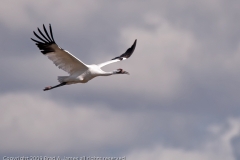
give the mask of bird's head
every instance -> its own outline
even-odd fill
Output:
[[[129,76],[129,73],[128,72],[123,70],[124,69],[119,68],[121,69],[117,69],[115,72],[115,74],[128,74]]]

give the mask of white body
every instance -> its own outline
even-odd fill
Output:
[[[87,65],[88,69],[86,71],[82,72],[78,72],[71,74],[73,75],[67,76],[59,76],[58,79],[60,83],[65,82],[67,82],[67,84],[84,83],[86,83],[90,80],[98,76],[108,76],[113,74],[110,72],[105,72],[100,68],[96,65]]]

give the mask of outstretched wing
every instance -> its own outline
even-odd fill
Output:
[[[99,64],[98,65],[100,68],[106,65],[116,62],[120,61],[125,60],[131,56],[135,49],[137,41],[137,39],[136,39],[131,47],[127,49],[127,51],[121,55],[112,59],[112,60]]]
[[[34,35],[39,39],[37,40],[31,38],[36,44],[43,54],[47,56],[49,59],[53,61],[53,63],[61,69],[69,73],[70,75],[77,72],[82,72],[89,68],[87,66],[87,65],[67,51],[59,47],[55,42],[53,36],[51,25],[49,23],[50,36],[43,23],[43,28],[45,33],[44,35],[38,27],[38,30],[39,32],[41,36],[40,36],[33,31]]]

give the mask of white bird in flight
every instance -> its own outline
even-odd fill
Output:
[[[43,27],[45,34],[46,35],[43,34],[39,28],[38,29],[38,30],[42,37],[41,37],[33,31],[34,35],[40,40],[36,40],[31,38],[36,44],[43,54],[47,56],[49,59],[53,61],[53,63],[61,69],[69,73],[69,76],[58,76],[58,81],[61,83],[55,86],[49,86],[44,88],[44,91],[50,90],[61,86],[73,84],[78,83],[85,83],[94,78],[98,76],[107,76],[121,74],[130,74],[122,69],[118,69],[114,71],[110,72],[106,72],[101,69],[103,66],[116,62],[120,61],[125,60],[131,56],[134,51],[136,46],[137,40],[135,40],[133,44],[126,52],[119,56],[114,58],[111,60],[97,65],[93,64],[94,65],[88,65],[84,63],[69,52],[59,47],[55,42],[53,36],[51,25],[49,23],[50,36],[43,23]]]

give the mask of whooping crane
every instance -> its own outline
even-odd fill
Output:
[[[43,28],[45,33],[44,35],[41,30],[38,28],[38,30],[42,37],[41,37],[33,31],[34,35],[39,39],[37,40],[31,38],[36,44],[43,54],[47,56],[49,59],[53,61],[53,63],[61,69],[69,73],[69,76],[58,76],[58,81],[61,83],[55,86],[49,86],[44,88],[44,91],[50,90],[61,86],[73,84],[78,83],[85,83],[94,78],[98,76],[107,76],[119,74],[130,74],[122,69],[118,69],[111,72],[106,72],[101,69],[101,67],[102,67],[109,64],[120,61],[125,60],[131,56],[134,51],[136,46],[137,40],[135,40],[133,44],[126,52],[119,56],[114,58],[111,60],[97,65],[93,64],[94,65],[88,65],[84,63],[69,52],[59,47],[55,42],[52,31],[51,24],[49,24],[50,35],[43,24]]]

